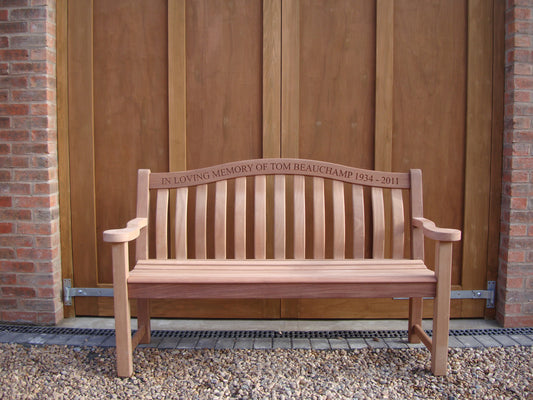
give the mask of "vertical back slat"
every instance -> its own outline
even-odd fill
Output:
[[[334,242],[333,251],[333,257],[336,259],[341,259],[345,257],[345,210],[344,187],[344,183],[339,181],[333,181],[332,192],[333,190],[333,227],[334,231],[333,238]]]
[[[168,215],[169,193],[169,189],[157,189],[156,214],[156,222],[155,220],[156,228],[155,232],[156,238],[156,259],[168,259]]]
[[[177,259],[187,259],[187,216],[188,194],[188,187],[176,189],[176,200],[175,231],[175,253]]]
[[[381,188],[373,187],[371,192],[372,202],[373,228],[373,258],[379,259],[384,258],[385,244],[385,215],[384,210],[383,189]]]
[[[235,179],[235,198],[234,221],[234,225],[235,259],[246,259],[246,190],[247,182],[245,177]]]
[[[313,229],[314,233],[314,242],[313,257],[316,259],[325,259],[325,202],[324,179],[315,177],[313,180],[313,217],[314,225]]]
[[[404,233],[405,229],[404,214],[404,210],[402,190],[400,189],[394,189],[391,191],[392,209],[392,258],[404,258]]]
[[[305,197],[305,176],[294,175],[294,257],[297,259],[305,259],[306,226]]]
[[[254,189],[255,192],[254,197],[254,257],[257,259],[266,259],[266,175],[255,176]]]
[[[275,175],[274,182],[274,258],[279,259],[285,258],[286,246],[286,184],[285,175]]]
[[[354,258],[364,258],[365,248],[365,217],[364,200],[363,187],[358,185],[352,185],[352,193],[353,215],[353,246]]]
[[[207,258],[206,230],[207,220],[207,202],[208,188],[206,184],[197,186],[196,192],[196,200],[195,223],[195,257],[198,259],[203,259]]]
[[[215,189],[215,206],[214,227],[215,257],[217,259],[226,259],[226,246],[227,240],[226,236],[227,232],[227,180],[216,182]]]
[[[136,216],[140,218],[149,218],[149,202],[150,197],[149,184],[150,170],[144,169],[138,170],[137,199]],[[148,229],[144,227],[141,231],[139,236],[136,241],[136,260],[147,259],[149,258],[148,249]]]
[[[423,204],[422,181],[422,174],[420,170],[416,169],[411,169],[410,174],[411,188],[410,192],[411,214],[411,218],[419,217],[423,217]],[[424,238],[422,228],[415,228],[412,223],[410,223],[411,229],[411,257],[414,259],[424,259]]]

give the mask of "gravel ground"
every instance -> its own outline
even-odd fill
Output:
[[[448,376],[435,378],[429,371],[429,353],[423,349],[374,349],[318,351],[310,350],[164,350],[144,348],[134,352],[134,377],[124,379],[115,377],[114,348],[50,346],[30,346],[14,344],[0,344],[0,398],[5,399],[163,399],[357,399],[533,399],[533,347],[515,347],[479,349],[450,349]]]

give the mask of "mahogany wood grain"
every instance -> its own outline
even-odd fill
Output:
[[[168,258],[168,216],[169,194],[169,190],[159,189],[157,192],[156,219],[155,225],[156,243],[156,259],[164,259]]]
[[[337,259],[341,259],[345,257],[345,247],[346,229],[344,189],[344,183],[339,181],[333,181],[332,185],[333,203],[333,258]]]
[[[313,225],[314,238],[313,257],[316,259],[325,259],[325,237],[326,233],[325,222],[325,203],[324,180],[323,178],[313,178],[313,215],[314,227]]]
[[[208,186],[204,184],[197,187],[196,192],[196,197],[195,238],[195,257],[200,259],[207,258],[207,208]]]
[[[404,258],[404,241],[405,223],[403,199],[403,195],[401,190],[393,189],[391,192],[392,214],[392,258]]]
[[[247,185],[247,181],[245,177],[237,178],[235,182],[235,197],[234,220],[234,236],[235,258],[238,259],[242,259],[246,258],[246,221],[247,209],[246,205]]]
[[[284,175],[276,175],[274,183],[274,258],[278,259],[285,258],[286,250],[286,181]]]
[[[306,254],[305,250],[306,236],[306,218],[305,195],[305,177],[301,176],[294,176],[293,186],[294,204],[294,258],[299,259],[304,259]]]
[[[226,248],[227,226],[227,180],[216,182],[215,205],[215,212],[214,219],[215,229],[214,233],[215,247],[215,258],[222,259],[226,259]]]
[[[187,171],[166,173],[151,173],[150,178],[150,189],[175,188],[211,183],[226,179],[232,179],[245,176],[268,175],[299,175],[313,177],[319,177],[336,180],[348,183],[372,187],[406,189],[410,187],[409,173],[386,172],[363,169],[327,162],[311,160],[290,158],[279,158],[275,159],[259,159],[231,162],[204,168],[192,169]]]
[[[266,235],[267,231],[266,214],[266,175],[255,176],[254,215],[254,259],[266,259]]]
[[[187,259],[187,240],[188,236],[187,231],[188,188],[179,188],[176,190],[175,223],[175,255],[176,259]]]
[[[364,258],[365,252],[365,209],[363,188],[358,185],[352,185],[353,225],[353,248],[354,258]]]
[[[149,190],[149,179],[150,171],[145,169],[138,170],[137,185],[137,197],[136,214],[137,218],[145,218],[148,222],[150,208],[149,205],[150,201]],[[148,242],[149,240],[148,229],[143,229],[140,233],[136,243],[136,260],[147,259],[149,251]]]
[[[385,216],[383,194],[383,190],[380,188],[372,188],[372,205],[373,227],[373,258],[385,258]]]

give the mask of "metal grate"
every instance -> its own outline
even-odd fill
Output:
[[[257,331],[253,330],[241,331],[182,331],[154,330],[151,337],[192,338],[251,338],[255,339],[262,338],[325,338],[329,339],[342,338],[402,338],[407,337],[407,330],[387,330],[365,331],[344,330],[340,331]],[[106,329],[70,328],[19,325],[0,325],[0,332],[39,334],[72,335],[114,336],[114,329]],[[524,328],[494,328],[484,329],[450,330],[450,336],[473,336],[496,335],[533,335],[533,327],[526,327]],[[427,333],[431,335],[432,331],[428,329]]]

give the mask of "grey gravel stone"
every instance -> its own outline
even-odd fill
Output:
[[[254,339],[252,338],[240,338],[235,341],[234,349],[252,349],[254,345]]]
[[[219,339],[218,339],[215,345],[215,348],[218,349],[233,349],[235,344],[235,339],[233,338],[221,338]]]
[[[510,338],[518,343],[523,346],[532,346],[533,344],[533,340],[528,337],[525,335],[510,335]]]
[[[270,338],[256,338],[254,342],[253,348],[256,349],[272,349],[272,339]]]
[[[337,339],[329,339],[329,341],[331,349],[337,349],[339,350],[343,349],[348,350],[350,347],[347,340],[345,339],[339,338],[335,338]]]
[[[331,348],[328,339],[318,338],[313,338],[309,340],[311,345],[311,348],[315,350],[327,350]]]
[[[430,373],[430,358],[427,349],[373,349],[317,351],[313,350],[221,350],[205,349],[165,350],[149,348],[137,349],[134,353],[134,375],[130,378],[117,378],[115,370],[115,349],[98,347],[40,346],[13,344],[0,344],[0,398],[13,399],[165,399],[421,399],[529,399],[533,378],[532,347],[453,348],[449,350],[448,376],[436,377]]]
[[[364,338],[350,338],[347,340],[351,349],[358,349],[367,348],[368,346]]]
[[[492,337],[489,335],[480,335],[475,338],[485,347],[498,347],[502,345]]]
[[[368,347],[375,348],[386,348],[387,346],[387,345],[382,339],[378,338],[367,338],[365,340],[368,346]]]
[[[468,347],[456,337],[454,336],[450,336],[448,340],[448,343],[449,347],[454,348],[463,348]]]
[[[311,347],[311,345],[309,339],[305,338],[293,338],[292,340],[292,344],[294,349],[310,349]]]

